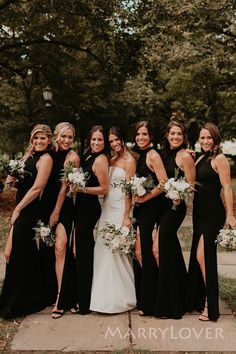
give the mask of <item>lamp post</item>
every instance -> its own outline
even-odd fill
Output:
[[[45,107],[51,107],[52,95],[52,91],[50,87],[48,86],[44,88],[43,91],[43,97],[45,101]]]

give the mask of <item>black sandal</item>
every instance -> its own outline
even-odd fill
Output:
[[[57,319],[61,318],[64,314],[64,310],[58,311],[60,310],[56,310],[52,311],[52,317],[53,319]]]

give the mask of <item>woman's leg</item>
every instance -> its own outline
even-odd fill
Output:
[[[10,258],[12,248],[12,244],[13,228],[15,226],[11,226],[7,240],[4,252],[4,255],[7,263],[8,263]]]
[[[56,262],[55,263],[55,267],[57,279],[58,290],[56,302],[53,309],[52,313],[53,319],[54,318],[62,317],[58,313],[59,313],[63,314],[64,310],[58,310],[58,308],[57,307],[60,293],[62,280],[63,273],[65,261],[66,248],[67,242],[67,238],[65,229],[63,225],[59,224],[56,229],[55,251]],[[56,311],[57,313],[53,313]]]
[[[204,243],[204,239],[202,234],[200,238],[198,244],[197,251],[196,255],[198,263],[200,267],[203,279],[205,285],[206,287],[206,273],[205,260]],[[208,316],[208,312],[207,297],[206,297],[204,310],[203,311],[201,315],[200,314],[199,319],[203,321],[207,321],[209,320]]]

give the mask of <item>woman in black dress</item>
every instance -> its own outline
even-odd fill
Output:
[[[161,214],[162,213],[160,199],[161,189],[155,188],[141,197],[135,197],[134,200],[139,205],[134,208],[134,217],[136,218],[139,231],[141,247],[141,265],[142,263],[140,284],[135,285],[140,287],[137,291],[139,314],[142,316],[153,314],[155,301],[155,296],[157,289],[158,273],[158,269],[152,250],[153,244],[153,240],[152,236],[154,227],[159,225]],[[136,124],[135,133],[135,142],[139,150],[139,156],[137,162],[136,175],[140,177],[146,177],[151,176],[155,185],[156,186],[167,178],[163,163],[160,156],[152,146],[152,132],[149,122],[145,121],[142,121]],[[138,254],[139,240],[137,240],[135,253]],[[138,279],[137,272],[137,263],[135,269],[135,278]]]
[[[236,228],[236,222],[233,213],[233,197],[230,178],[230,167],[227,159],[222,153],[220,148],[221,138],[218,128],[212,123],[205,123],[200,130],[199,140],[203,153],[196,162],[196,179],[198,183],[194,198],[193,209],[193,241],[191,251],[188,278],[187,307],[187,311],[203,311],[198,320],[207,321],[216,321],[219,316],[219,296],[218,285],[216,245],[215,241],[220,229],[224,226],[226,219],[226,224],[232,228]],[[221,189],[223,189],[225,208],[221,198]]]
[[[46,306],[45,301],[42,274],[42,269],[40,253],[37,247],[34,238],[36,233],[33,229],[36,225],[40,217],[40,196],[48,180],[52,168],[53,162],[51,156],[46,152],[51,148],[52,134],[50,128],[46,125],[36,125],[33,129],[31,133],[29,146],[23,158],[25,165],[25,176],[23,180],[16,185],[16,179],[9,176],[6,182],[17,186],[16,205],[11,218],[11,227],[5,251],[5,255],[7,263],[6,268],[6,273],[0,298],[0,317],[7,318],[12,318],[18,316],[22,316],[42,310]]]
[[[61,182],[63,170],[67,163],[71,162],[79,168],[80,160],[76,152],[70,148],[74,140],[75,132],[74,126],[67,122],[61,122],[55,128],[54,132],[55,150],[52,154],[53,160],[53,166],[50,178],[43,195],[42,202],[43,213],[44,213],[43,221],[49,222],[51,227],[54,227],[56,236],[55,241],[55,255],[53,254],[54,250],[49,247],[45,247],[42,251],[44,255],[45,275],[46,288],[48,293],[48,304],[52,304],[54,296],[55,304],[52,313],[52,318],[57,319],[61,317],[65,310],[71,309],[71,312],[76,312],[76,300],[75,293],[76,289],[75,280],[75,265],[73,253],[72,241],[74,209],[73,199],[66,196],[68,189],[66,182]],[[56,279],[56,287],[55,284],[55,277]]]
[[[93,271],[94,236],[93,234],[94,228],[101,214],[101,207],[98,199],[98,195],[104,195],[108,193],[109,187],[109,164],[107,156],[105,154],[105,139],[103,126],[93,126],[89,133],[87,141],[89,143],[89,147],[87,151],[84,155],[81,161],[81,165],[84,171],[88,173],[88,177],[85,189],[78,191],[76,199],[75,222],[76,226],[75,235],[76,260],[77,280],[77,301],[79,305],[79,313],[83,315],[89,314],[91,291]]]
[[[187,272],[180,244],[178,239],[177,232],[186,214],[186,206],[185,201],[181,200],[174,201],[176,204],[173,210],[173,201],[165,197],[162,200],[163,215],[162,215],[158,232],[155,238],[153,250],[159,267],[158,283],[155,306],[154,315],[157,317],[180,319],[185,312],[185,296],[187,277]],[[180,122],[172,121],[167,125],[166,135],[161,155],[168,178],[177,177],[175,178],[185,177],[187,182],[191,183],[195,183],[195,168],[194,161],[190,154],[186,152],[186,139],[185,126]]]

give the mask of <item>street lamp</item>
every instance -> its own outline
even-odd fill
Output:
[[[45,107],[51,107],[52,95],[52,91],[50,87],[48,86],[44,88],[43,91],[43,97],[45,101]]]

